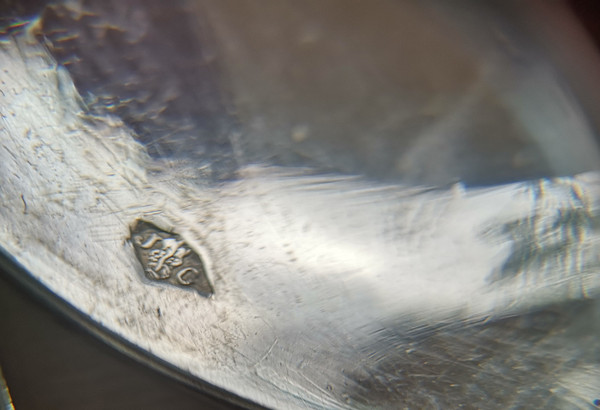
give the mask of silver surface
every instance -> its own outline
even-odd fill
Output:
[[[239,165],[232,180],[215,182],[195,163],[152,157],[117,117],[87,113],[68,74],[31,35],[4,39],[0,53],[2,125],[0,137],[0,244],[38,280],[95,322],[183,371],[266,406],[281,408],[432,408],[589,407],[596,396],[600,370],[597,356],[599,271],[599,176],[596,172],[485,188],[469,188],[459,183],[439,190],[424,187],[427,182],[447,184],[456,178],[446,175],[452,154],[425,175],[412,165],[403,183],[387,181],[367,165],[361,177],[343,174],[343,164],[326,173],[315,155],[318,172],[307,167],[280,167],[277,161],[257,163],[270,138],[292,145],[306,141],[313,124],[297,126],[289,139],[259,129],[233,140],[234,155]],[[209,299],[193,291],[147,280],[130,240],[130,228],[140,218],[167,232],[176,232],[201,259],[215,294]],[[536,92],[549,89],[563,97],[553,82],[540,80],[545,86],[505,90],[507,106],[526,117],[530,136],[544,136],[541,155],[561,174],[595,168],[599,150],[578,113],[562,126],[582,131],[571,136],[576,143],[553,143],[565,129],[544,131],[546,124],[527,109],[537,104],[521,98],[542,98]],[[432,152],[460,143],[443,133],[457,128],[480,102],[482,85],[473,85],[456,109],[412,143],[405,161],[420,161]],[[235,87],[237,97],[253,95],[252,80]],[[237,102],[251,119],[255,103]],[[558,98],[557,106],[576,108]]]

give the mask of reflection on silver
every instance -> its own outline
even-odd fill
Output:
[[[597,173],[481,189],[466,189],[459,184],[445,190],[374,184],[352,176],[316,175],[308,170],[253,166],[240,169],[237,180],[216,185],[196,181],[194,169],[152,161],[118,118],[92,116],[81,111],[70,79],[30,37],[5,40],[0,51],[2,128],[0,132],[0,244],[43,284],[103,326],[179,369],[265,406],[281,408],[432,408],[589,407],[598,394],[597,320],[583,323],[578,318],[598,318],[600,283],[600,177]],[[215,292],[211,299],[175,286],[152,286],[139,276],[139,257],[153,279],[174,278],[184,286],[190,271],[176,272],[170,268],[195,251]],[[148,223],[144,232],[130,231],[129,223],[140,218]],[[145,252],[160,249],[154,260]]]

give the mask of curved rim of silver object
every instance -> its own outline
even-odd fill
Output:
[[[60,316],[111,348],[128,357],[145,367],[168,377],[193,389],[202,394],[206,394],[232,405],[248,409],[266,409],[266,408],[206,381],[196,378],[130,342],[116,333],[102,326],[57,295],[38,281],[17,261],[0,246],[0,275],[22,289],[38,303],[51,312]]]
[[[3,410],[14,410],[14,406],[12,400],[9,389],[1,368],[0,369],[0,408]]]

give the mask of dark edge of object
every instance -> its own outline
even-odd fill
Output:
[[[27,270],[18,263],[13,257],[9,256],[5,250],[0,247],[0,275],[28,295],[35,304],[58,315],[61,319],[65,319],[72,325],[124,355],[145,367],[162,374],[187,386],[201,393],[209,395],[213,398],[244,409],[264,409],[266,408],[209,383],[194,377],[182,371],[165,361],[141,349],[117,334],[96,323],[89,317],[81,313],[73,306],[44,286],[29,274]]]
[[[0,366],[0,403],[2,410],[14,410],[14,406],[12,400],[8,386],[1,368]]]
[[[597,48],[600,52],[600,2],[597,0],[567,0],[567,3],[592,39]]]

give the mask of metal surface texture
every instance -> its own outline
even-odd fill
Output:
[[[0,246],[23,271],[86,318],[100,332],[109,333],[200,386],[272,408],[592,408],[599,394],[600,368],[597,339],[600,332],[600,152],[587,113],[541,48],[501,2],[452,9],[444,2],[383,2],[367,10],[358,2],[337,2],[273,2],[266,8],[247,2],[181,1],[166,9],[160,3],[68,1],[49,5],[38,18],[5,33],[0,44],[0,110]]]

